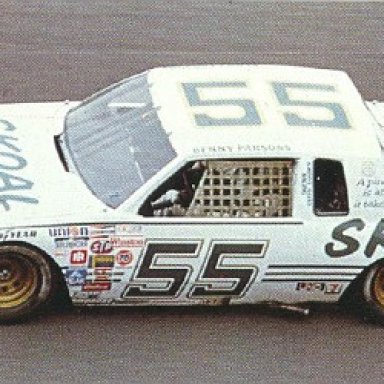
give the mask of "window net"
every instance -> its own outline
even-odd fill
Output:
[[[252,160],[222,161],[209,161],[197,188],[193,199],[187,211],[187,216],[204,217],[288,217],[292,215],[292,186],[293,160]]]

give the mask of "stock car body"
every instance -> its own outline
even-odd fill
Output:
[[[242,304],[265,303],[303,307],[310,302],[338,302],[353,286],[356,299],[362,299],[363,307],[380,319],[384,318],[384,219],[383,103],[363,101],[349,77],[340,71],[284,66],[253,65],[225,66],[204,66],[157,68],[122,81],[81,102],[10,104],[0,106],[0,309],[0,320],[4,322],[22,319],[37,312],[50,303],[61,288],[75,305],[143,305]]]

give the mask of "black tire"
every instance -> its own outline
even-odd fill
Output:
[[[20,245],[5,245],[0,247],[0,322],[5,323],[16,322],[27,319],[41,311],[50,301],[54,295],[57,286],[58,280],[53,267],[48,257],[41,252],[32,248]]]
[[[365,309],[365,314],[368,318],[377,322],[384,325],[384,261],[380,261],[372,266],[367,272],[364,281],[362,289],[362,296],[364,301]]]

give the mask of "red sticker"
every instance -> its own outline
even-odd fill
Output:
[[[87,250],[72,250],[71,252],[70,259],[70,263],[74,265],[82,265],[86,263],[87,261]]]
[[[127,250],[122,250],[124,251],[120,251],[116,256],[116,263],[121,266],[123,267],[127,266],[131,264],[133,259],[133,255],[131,251]]]
[[[96,254],[106,253],[110,253],[113,249],[112,243],[108,240],[102,239],[101,240],[97,240],[92,243],[90,247],[91,251]]]
[[[107,281],[103,282],[104,281],[99,281],[95,282],[90,282],[83,285],[82,290],[83,291],[101,291],[110,290],[111,288],[111,283]]]

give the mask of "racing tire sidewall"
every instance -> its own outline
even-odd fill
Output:
[[[20,259],[26,260],[29,264],[33,265],[38,276],[37,286],[36,287],[28,300],[18,305],[7,308],[0,308],[0,323],[10,323],[22,321],[34,316],[40,312],[49,302],[52,298],[56,287],[53,269],[49,258],[41,252],[32,248],[26,246],[14,245],[6,245],[0,247],[0,258],[5,255],[14,255]]]
[[[384,305],[379,302],[375,296],[374,287],[375,281],[378,275],[384,268],[384,260],[376,263],[368,270],[364,280],[362,292],[362,298],[364,302],[365,307],[363,313],[370,319],[374,321],[384,325]]]

